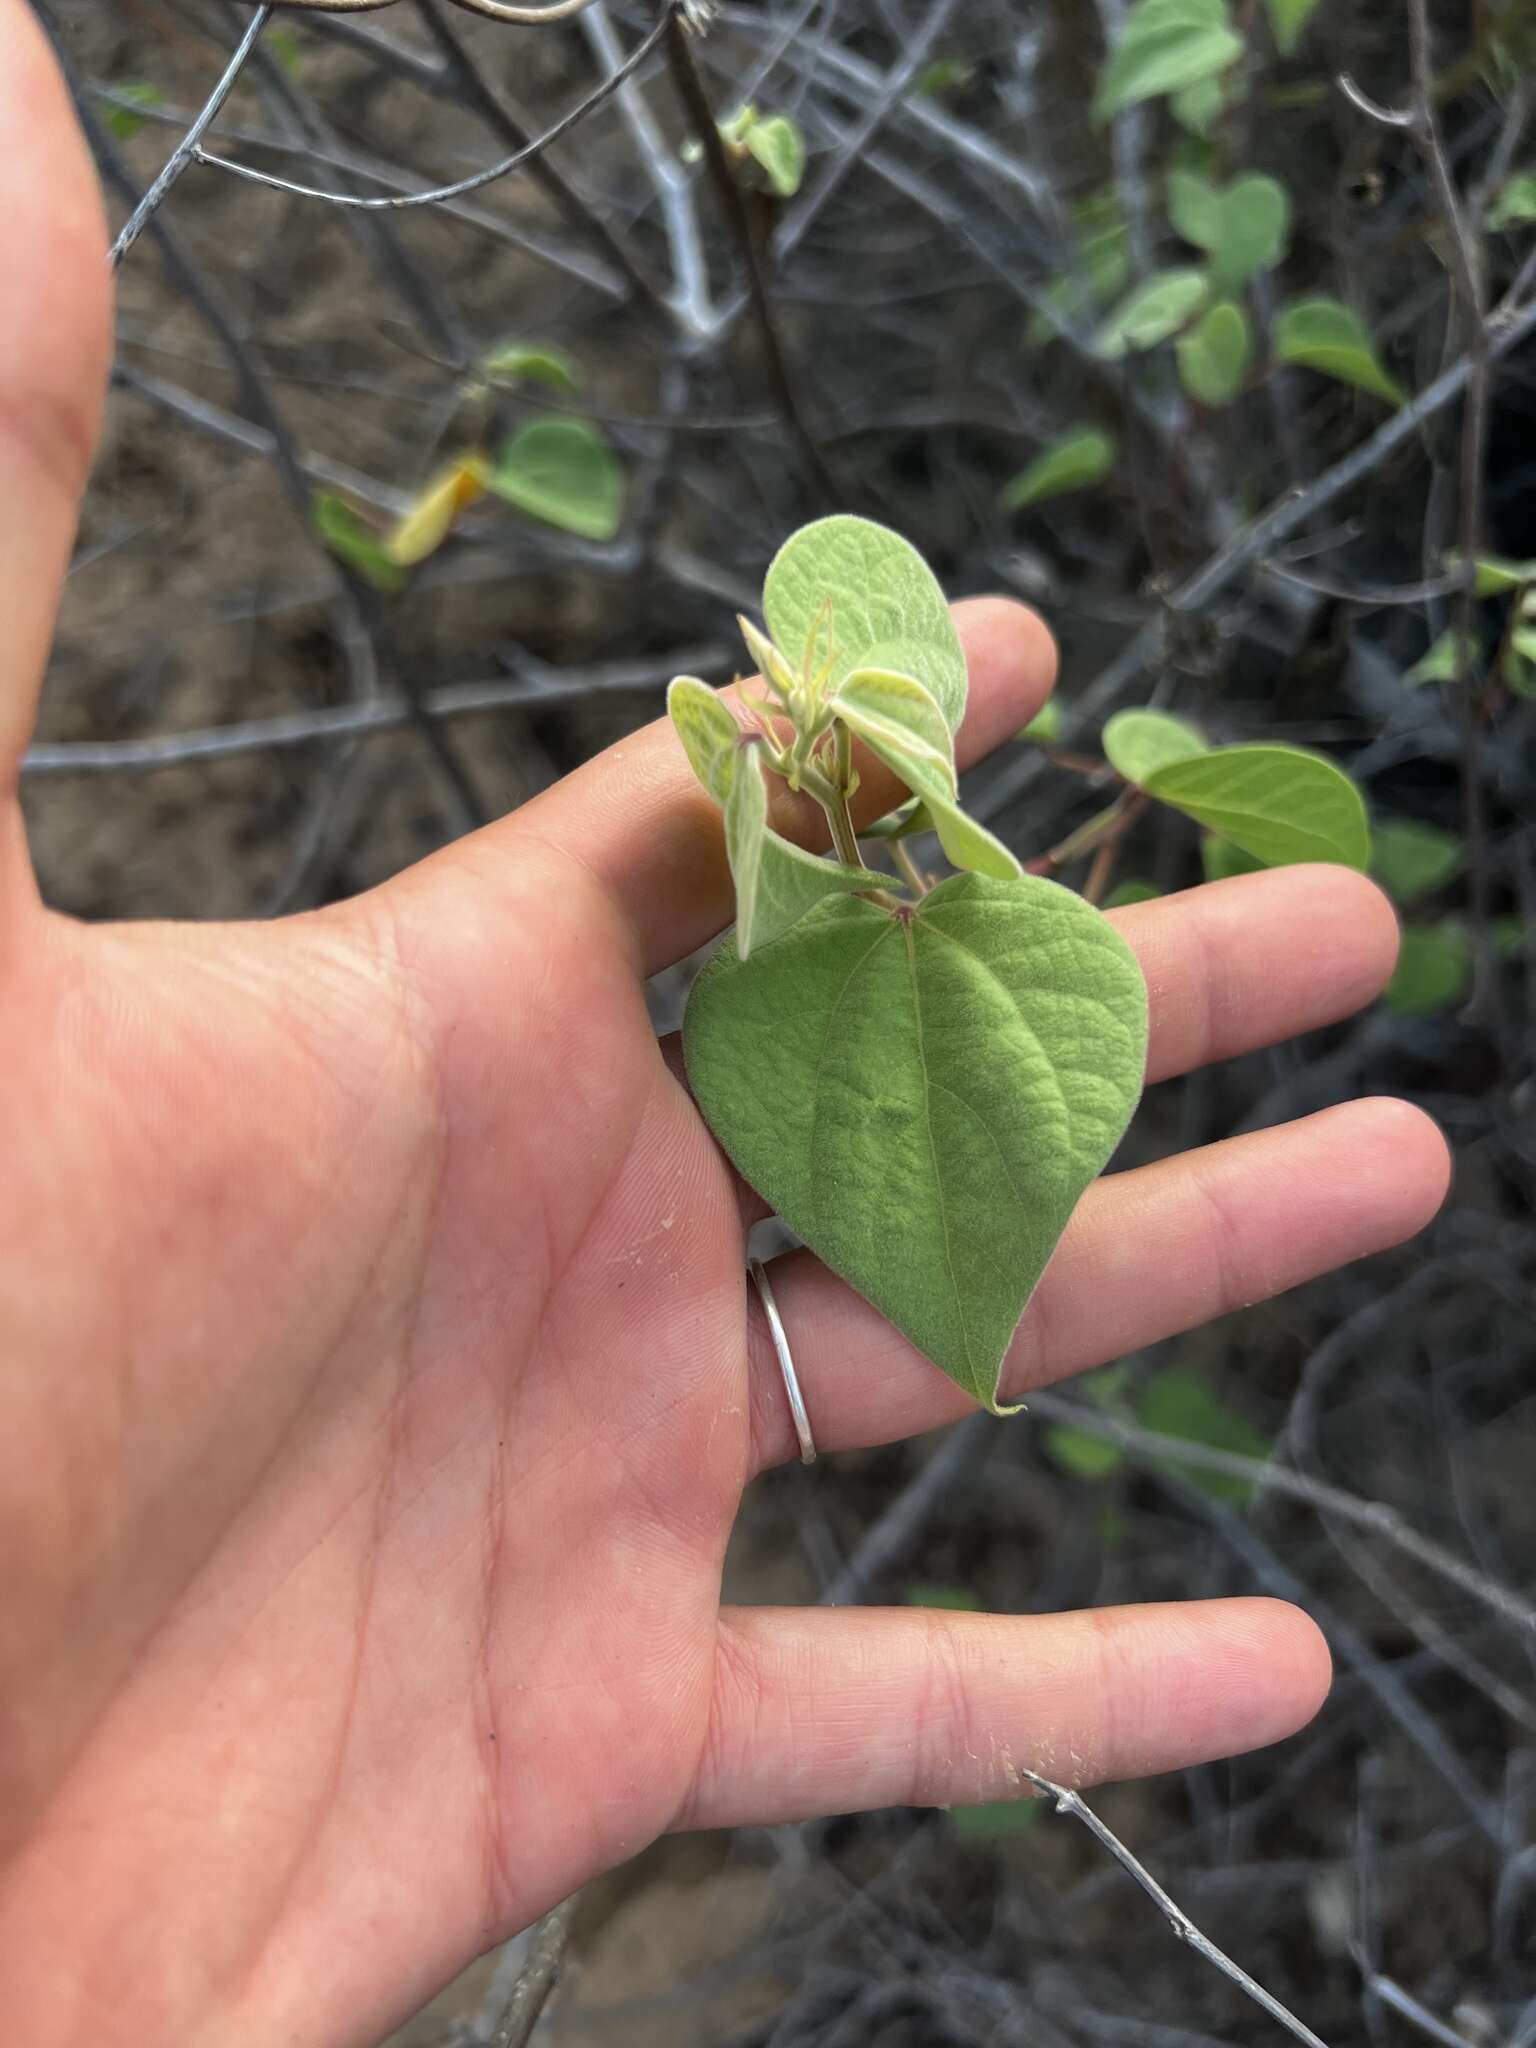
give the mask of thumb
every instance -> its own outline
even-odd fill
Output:
[[[104,216],[94,172],[53,55],[27,0],[0,0],[0,230],[0,567],[0,862],[11,862],[20,839],[14,799],[20,760],[33,728],[37,696],[99,424],[109,358],[111,322]]]

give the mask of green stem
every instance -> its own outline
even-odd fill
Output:
[[[888,846],[893,861],[903,878],[919,897],[928,894],[932,885],[930,880],[918,866],[905,842],[894,838]]]
[[[840,861],[851,867],[857,868],[863,865],[857,838],[846,796],[840,791],[835,791],[833,804],[822,803],[829,822],[835,850]]]
[[[830,826],[834,845],[840,862],[855,868],[862,866],[857,837],[849,806],[849,797],[854,785],[851,730],[839,721],[835,727],[832,801],[821,798]]]

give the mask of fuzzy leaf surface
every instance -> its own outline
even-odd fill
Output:
[[[769,634],[792,663],[798,664],[809,645],[821,660],[832,654],[829,688],[833,689],[857,669],[890,669],[916,678],[937,701],[952,733],[958,729],[965,709],[968,681],[965,657],[941,587],[919,552],[900,536],[879,524],[850,515],[837,515],[808,524],[788,540],[770,564],[763,594]]]
[[[914,679],[891,670],[863,669],[844,679],[829,703],[857,736],[947,777],[952,795],[957,785],[953,737],[937,700]]]
[[[980,1403],[996,1409],[1001,1366],[1016,1324],[1082,1193],[1109,1160],[1141,1093],[1147,1033],[1147,997],[1137,961],[1111,924],[1073,893],[1038,877],[999,882],[970,874],[952,879],[900,914],[851,898],[823,904],[745,963],[729,940],[694,984],[684,1030],[689,1079],[709,1124],[739,1170],[817,1254]]]
[[[725,834],[736,894],[735,950],[743,961],[756,949],[780,937],[826,897],[888,887],[890,878],[871,871],[850,868],[807,852],[773,830],[769,824],[767,783],[761,747],[749,740],[738,745],[726,766]]]

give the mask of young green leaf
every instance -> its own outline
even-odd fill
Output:
[[[1094,107],[1095,117],[1105,120],[1137,102],[1189,88],[1226,70],[1242,54],[1242,38],[1232,30],[1225,0],[1139,0],[1127,19],[1103,73]]]
[[[742,726],[722,698],[698,678],[684,676],[673,679],[667,693],[667,710],[699,782],[723,806],[729,789],[734,758],[743,734]]]
[[[1245,176],[1222,190],[1195,172],[1175,169],[1168,178],[1172,222],[1184,238],[1210,254],[1213,282],[1218,290],[1237,291],[1257,272],[1273,267],[1284,253],[1289,233],[1290,206],[1285,190],[1274,179],[1259,175]]]
[[[1209,76],[1171,95],[1169,104],[1175,118],[1188,134],[1201,139],[1208,137],[1224,112],[1226,101],[1225,80],[1219,76]]]
[[[146,124],[146,115],[135,112],[135,108],[151,109],[163,105],[164,95],[152,81],[129,81],[112,87],[116,99],[131,103],[127,105],[108,104],[103,108],[102,120],[109,132],[120,141],[131,140]]]
[[[1322,296],[1291,304],[1280,312],[1274,326],[1274,348],[1278,361],[1308,367],[1371,393],[1396,406],[1404,402],[1405,394],[1380,364],[1369,336],[1356,314],[1339,302]]]
[[[574,395],[581,384],[582,374],[576,361],[563,351],[547,345],[507,343],[492,349],[480,360],[480,374],[493,384],[509,386],[530,382],[539,383],[567,395]]]
[[[303,75],[303,51],[299,40],[291,30],[278,27],[267,29],[264,39],[264,46],[290,77],[296,80]]]
[[[1221,748],[1167,763],[1137,780],[1144,792],[1236,843],[1268,867],[1307,861],[1331,862],[1364,870],[1370,859],[1370,834],[1363,798],[1348,777],[1325,757],[1283,745],[1255,745]]]
[[[1023,874],[1017,858],[983,826],[963,810],[952,792],[952,785],[944,775],[919,758],[871,739],[865,743],[920,800],[948,860],[956,868],[999,880],[1010,880]]]
[[[500,497],[531,516],[588,540],[607,541],[617,532],[622,512],[623,481],[619,466],[605,442],[589,423],[574,419],[546,419],[524,426],[505,446],[488,485]]]
[[[1163,765],[1208,752],[1208,744],[1196,727],[1170,714],[1140,709],[1120,712],[1109,720],[1103,731],[1103,748],[1110,765],[1130,782],[1144,784],[1147,777]]]
[[[1072,431],[1051,444],[1006,487],[1001,498],[1006,509],[1018,510],[1063,494],[1091,487],[1111,471],[1118,451],[1113,437],[1095,428],[1083,428]]]
[[[1163,892],[1148,882],[1132,879],[1117,885],[1105,900],[1103,907],[1107,910],[1129,907],[1159,899]]]
[[[1396,968],[1383,996],[1390,1008],[1405,1014],[1428,1014],[1446,1010],[1460,1001],[1470,982],[1469,952],[1465,936],[1456,926],[1446,925],[1404,929]]]
[[[1031,1793],[1025,1792],[1017,1798],[954,1806],[947,1813],[948,1826],[957,1837],[977,1841],[985,1841],[1025,1832],[1036,1825],[1044,1803]]]
[[[799,189],[803,180],[806,161],[806,147],[803,135],[797,124],[786,116],[776,115],[757,120],[750,125],[744,137],[744,146],[765,173],[771,190],[780,198],[791,198]]]
[[[1455,628],[1450,628],[1436,639],[1420,660],[1404,673],[1402,680],[1406,687],[1415,688],[1431,683],[1453,683],[1475,672],[1482,659],[1481,649],[1475,639],[1467,639]]]
[[[887,670],[861,669],[844,678],[827,704],[863,741],[882,750],[882,758],[909,760],[945,778],[951,797],[958,789],[953,737],[937,701],[913,678]]]
[[[1134,955],[1109,922],[1071,892],[1035,877],[998,882],[971,875],[954,878],[897,913],[856,898],[823,904],[745,963],[729,939],[694,984],[684,1028],[688,1077],[711,1127],[740,1171],[803,1240],[977,1400],[996,1410],[1002,1361],[1019,1317],[1081,1194],[1111,1157],[1138,1098],[1146,1054],[1146,994]]]
[[[1492,231],[1503,231],[1536,223],[1536,173],[1527,172],[1510,176],[1491,203],[1485,217],[1485,225]]]
[[[1111,1441],[1070,1425],[1052,1425],[1043,1434],[1043,1441],[1049,1454],[1063,1469],[1077,1477],[1094,1481],[1106,1476],[1121,1464],[1123,1455],[1118,1446]]]
[[[1514,559],[1484,554],[1476,557],[1474,591],[1479,598],[1506,594],[1536,585],[1536,559]],[[1464,557],[1458,549],[1446,552],[1445,563],[1447,570],[1459,569]]]
[[[953,56],[936,57],[918,73],[910,88],[912,97],[942,97],[961,90],[970,83],[974,76],[974,66],[964,58]]]
[[[382,537],[369,526],[347,501],[333,493],[320,492],[312,500],[311,517],[315,533],[327,548],[377,589],[393,594],[403,588],[407,579],[403,569],[387,554]]]
[[[1276,43],[1282,54],[1291,55],[1297,47],[1308,21],[1318,5],[1318,0],[1266,0],[1271,28]]]
[[[1241,1418],[1221,1405],[1197,1374],[1178,1368],[1167,1368],[1149,1381],[1136,1405],[1142,1427],[1182,1441],[1258,1459],[1266,1457],[1270,1447],[1266,1440]],[[1238,1476],[1194,1468],[1187,1473],[1191,1481],[1215,1497],[1241,1503],[1252,1493],[1252,1482]]]
[[[1245,313],[1232,300],[1219,301],[1175,345],[1180,379],[1189,395],[1205,406],[1220,407],[1230,402],[1242,387],[1251,354],[1251,334]]]
[[[1408,820],[1392,820],[1376,827],[1373,834],[1372,874],[1398,903],[1406,904],[1444,884],[1458,870],[1463,848],[1459,837],[1440,828]]]
[[[1029,723],[1016,734],[1017,740],[1047,745],[1056,741],[1061,737],[1062,719],[1060,701],[1054,696],[1047,700]]]
[[[891,530],[853,515],[835,515],[801,528],[778,552],[768,570],[764,592],[765,615],[771,637],[793,663],[814,643],[825,659],[830,632],[831,662],[828,685],[832,690],[856,669],[884,668],[915,677],[937,701],[952,732],[959,728],[967,695],[967,663],[941,587],[918,551]]]
[[[935,831],[934,823],[925,806],[918,799],[910,799],[877,823],[861,830],[860,836],[888,840],[904,839]]]
[[[1536,697],[1536,626],[1521,625],[1511,632],[1502,665],[1503,680],[1509,689],[1523,698]]]
[[[982,1604],[975,1594],[963,1587],[918,1582],[907,1587],[905,1596],[908,1605],[952,1611],[978,1612]]]
[[[1186,325],[1210,298],[1210,283],[1205,271],[1191,268],[1177,268],[1157,272],[1136,288],[1102,326],[1093,344],[1098,355],[1112,360],[1151,348],[1169,339]]]
[[[891,878],[819,858],[783,838],[768,826],[768,792],[761,745],[744,737],[725,766],[725,838],[736,894],[735,950],[741,960],[780,937],[827,897],[887,888]]]

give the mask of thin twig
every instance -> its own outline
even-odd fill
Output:
[[[544,151],[615,93],[662,41],[670,15],[657,24],[623,63],[543,134],[525,143],[507,158],[454,183],[404,194],[361,196],[296,183],[193,146],[192,155],[202,164],[294,197],[321,200],[338,207],[376,211],[397,211],[436,205],[475,192],[538,160]]]
[[[253,16],[215,88],[163,168],[132,208],[109,253],[109,266],[117,268],[190,163],[198,156],[200,139],[218,113],[241,74],[273,12],[271,0],[265,0]]]
[[[1176,1938],[1194,1950],[1308,2048],[1327,2048],[1318,2036],[1204,1934],[1137,1858],[1075,1791],[1021,1766],[1018,1774],[1053,1801],[1058,1812],[1080,1820],[1162,1912]]]
[[[529,1956],[514,1985],[500,2021],[491,2036],[490,2048],[526,2048],[560,1979],[579,1902],[579,1893],[563,1902],[540,1920],[532,1933]]]
[[[671,259],[674,289],[670,304],[687,333],[701,340],[711,335],[715,316],[710,300],[707,265],[694,194],[694,179],[669,149],[637,83],[626,83],[619,95],[620,111],[659,202]],[[587,40],[600,59],[612,69],[620,63],[620,45],[602,0],[582,21]]]
[[[746,274],[748,291],[774,399],[800,452],[802,464],[815,492],[831,506],[839,502],[842,495],[826,464],[819,443],[807,423],[788,364],[784,343],[741,190],[725,149],[686,29],[674,13],[666,21],[667,54],[674,83],[708,168],[720,207],[735,239]]]
[[[1479,1601],[1499,1618],[1522,1632],[1536,1636],[1536,1606],[1420,1533],[1387,1503],[1367,1500],[1328,1483],[1261,1459],[1162,1434],[1087,1404],[1051,1393],[1032,1393],[1029,1402],[1031,1411],[1113,1443],[1139,1460],[1172,1462],[1249,1482],[1298,1501],[1375,1535]]]
[[[454,684],[422,693],[414,704],[398,693],[382,694],[368,701],[141,738],[33,744],[23,759],[22,774],[36,778],[145,772],[228,759],[255,753],[308,748],[346,738],[368,737],[409,727],[417,715],[439,721],[588,701],[597,694],[661,689],[677,671],[708,675],[726,671],[730,656],[722,645],[710,645],[673,651],[662,660],[614,663],[567,673],[532,664],[512,679]]]

